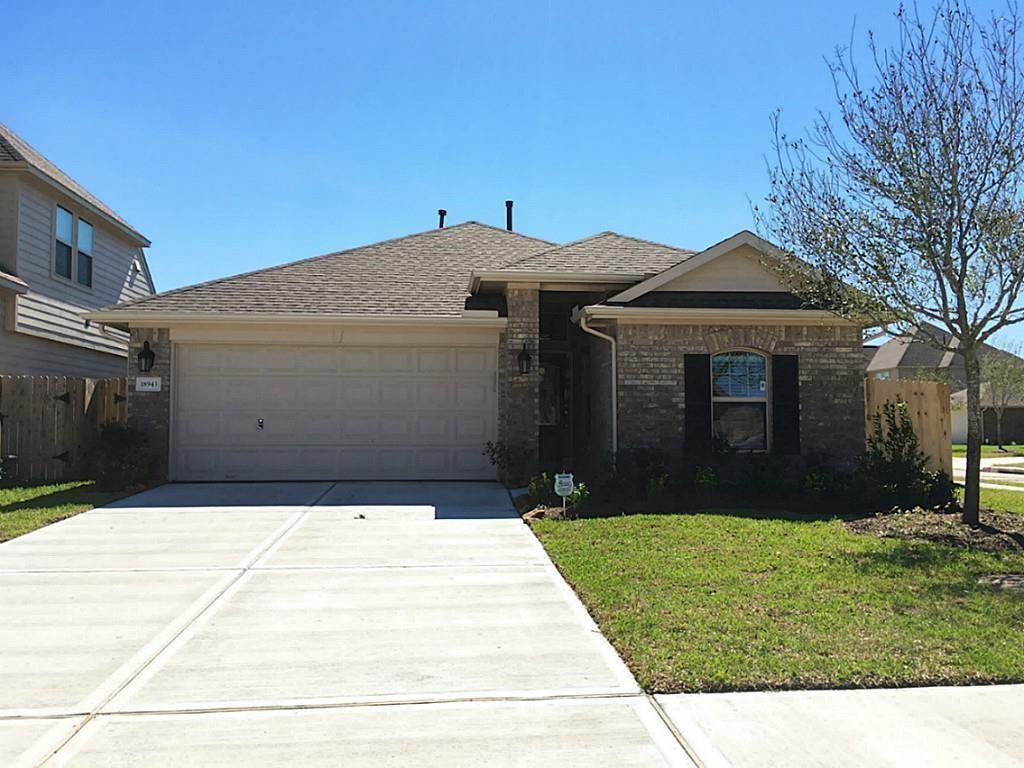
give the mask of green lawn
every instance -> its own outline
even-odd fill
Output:
[[[1001,450],[995,445],[982,444],[981,449],[981,453],[983,457],[991,457],[1024,456],[1024,446],[1016,445],[1012,446],[1010,445],[1004,446],[1005,450]],[[952,456],[966,456],[966,444],[952,444]]]
[[[646,690],[654,692],[913,685],[1024,681],[1024,595],[977,584],[980,575],[1024,571],[1024,553],[998,554],[850,533],[841,522],[759,518],[754,513],[721,512],[689,515],[641,515],[571,521],[542,520],[533,524],[537,535]]]
[[[980,497],[981,507],[995,510],[1011,512],[1024,515],[1024,491],[999,490],[995,489],[980,488]]]
[[[125,495],[125,493],[97,491],[92,483],[79,481],[57,484],[8,487],[0,487],[0,541],[5,541],[57,521],[110,502]]]

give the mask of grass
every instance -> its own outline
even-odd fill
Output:
[[[99,491],[89,482],[78,481],[56,484],[6,487],[0,487],[0,542],[11,539],[52,523],[102,505],[121,497],[124,493]]]
[[[980,505],[985,508],[1024,515],[1024,491],[1001,490],[985,488],[980,488]]]
[[[737,510],[685,515],[641,515],[571,521],[542,520],[534,523],[534,531],[646,690],[656,692],[929,685],[1024,681],[1024,595],[977,584],[980,575],[1024,571],[1024,553],[987,553],[938,544],[880,538],[849,532],[840,521],[806,521]]]
[[[1024,456],[1024,446],[1016,445],[1005,445],[1003,451],[994,445],[983,444],[981,447],[981,455],[984,457],[997,457]],[[966,456],[966,444],[953,444],[952,449],[952,455],[962,457]]]

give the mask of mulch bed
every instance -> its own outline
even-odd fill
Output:
[[[962,522],[959,511],[914,510],[914,511],[883,514],[848,521],[844,524],[853,532],[881,537],[938,542],[952,545],[989,551],[1024,551],[1024,516],[988,510],[980,511],[980,528],[972,528]]]

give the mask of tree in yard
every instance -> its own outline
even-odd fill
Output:
[[[822,112],[809,130],[795,139],[782,132],[778,112],[773,117],[775,155],[769,165],[770,191],[764,206],[755,206],[755,217],[764,235],[800,259],[776,262],[793,291],[808,301],[870,324],[925,329],[923,339],[941,350],[958,352],[965,361],[968,413],[968,441],[964,520],[978,525],[982,407],[980,393],[982,344],[998,331],[1024,319],[1024,72],[1017,44],[1019,21],[1016,6],[981,22],[964,2],[945,0],[929,15],[900,7],[895,15],[897,35],[892,46],[880,46],[869,32],[867,67],[862,73],[850,48],[837,48],[829,66],[835,83],[836,119]],[[927,332],[929,322],[943,333]]]
[[[1006,353],[996,350],[986,350],[981,357],[981,366],[984,394],[984,405],[992,410],[995,417],[997,446],[1002,449],[1002,420],[1005,409],[1013,405],[1019,405],[1024,399],[1024,361],[1019,357],[1020,345],[1013,345]]]

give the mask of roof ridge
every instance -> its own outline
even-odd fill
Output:
[[[526,261],[532,260],[572,246],[609,236],[613,236],[632,241],[677,251],[687,256],[691,256],[698,252],[679,247],[627,235],[610,230],[605,230],[594,234],[579,238],[529,256],[524,257],[508,264],[502,269],[508,269]]]
[[[351,255],[367,249],[424,236],[441,234],[470,225],[481,226],[499,232],[545,243],[549,242],[479,222],[470,220],[449,227],[429,229],[336,251],[303,258],[284,263],[217,278],[176,288],[107,307],[105,309],[134,307],[154,299],[185,293],[191,290],[218,284],[263,273],[272,272],[298,265],[334,257]]]

